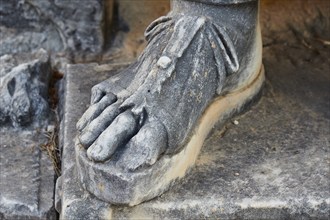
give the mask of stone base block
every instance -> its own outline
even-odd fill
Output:
[[[205,143],[196,165],[185,178],[160,197],[133,207],[115,206],[106,203],[96,198],[80,186],[75,165],[74,141],[76,133],[75,124],[89,105],[90,90],[92,86],[114,74],[124,66],[120,65],[106,65],[88,64],[74,65],[67,68],[65,83],[65,114],[61,124],[63,147],[62,176],[57,182],[57,208],[61,214],[61,219],[115,219],[119,218],[130,219],[202,219],[206,218],[237,219],[328,219],[330,210],[329,173],[329,152],[328,139],[330,118],[328,110],[329,104],[326,94],[330,80],[325,71],[327,67],[323,65],[312,75],[306,66],[299,70],[287,61],[282,52],[284,48],[280,45],[267,52],[264,61],[268,79],[263,97],[259,103],[248,112],[232,120],[223,128],[215,128],[212,134]],[[304,51],[288,51],[285,56],[295,55],[295,59],[300,59],[306,55]]]
[[[6,127],[2,127],[0,131],[0,205],[0,219],[44,219],[55,220],[57,215],[54,206],[54,189],[55,173],[51,162],[46,152],[41,151],[41,145],[47,143],[48,140],[43,132],[35,130],[19,130]]]

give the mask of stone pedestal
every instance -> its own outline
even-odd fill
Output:
[[[41,145],[47,143],[48,140],[43,131],[33,130],[22,130],[18,131],[12,128],[1,128],[0,133],[0,170],[1,174],[0,185],[0,219],[56,219],[56,212],[54,208],[54,189],[55,173],[51,162],[46,152],[41,150]]]
[[[206,218],[241,219],[328,219],[330,210],[329,173],[329,148],[328,139],[330,118],[329,113],[330,104],[327,95],[329,91],[328,86],[330,81],[327,65],[322,64],[312,71],[309,63],[301,63],[297,66],[289,60],[302,60],[309,56],[303,49],[293,48],[287,51],[285,45],[275,45],[265,49],[264,62],[268,78],[262,98],[258,104],[245,114],[233,119],[223,129],[217,127],[205,143],[196,165],[184,179],[160,197],[133,207],[112,206],[99,200],[81,188],[75,168],[74,140],[76,133],[75,124],[89,104],[90,88],[97,83],[116,73],[123,65],[100,65],[94,64],[69,66],[66,73],[65,86],[65,113],[61,124],[63,147],[62,176],[57,182],[57,209],[61,211],[61,219],[109,219],[113,218],[138,219],[201,219]],[[326,59],[326,53],[320,53],[318,59]]]

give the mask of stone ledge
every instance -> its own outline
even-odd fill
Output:
[[[55,173],[51,162],[47,153],[41,150],[41,145],[47,143],[47,139],[43,133],[37,131],[25,130],[18,131],[11,128],[0,128],[0,170],[1,174],[0,185],[0,219],[47,219],[51,220],[56,219],[56,212],[54,208],[54,189]]]

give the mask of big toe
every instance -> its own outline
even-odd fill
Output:
[[[136,119],[134,115],[129,111],[125,111],[127,112],[122,113],[111,123],[107,129],[105,129],[92,145],[88,148],[87,153],[88,158],[93,161],[98,162],[103,162],[109,159],[113,154],[118,147],[124,146],[131,137],[136,133],[138,124]]]
[[[165,128],[162,123],[156,121],[153,122],[149,122],[144,125],[139,131],[128,143],[121,157],[117,163],[119,166],[125,170],[134,171],[140,167],[153,165],[157,160],[159,156],[164,152],[167,146],[167,133]]]

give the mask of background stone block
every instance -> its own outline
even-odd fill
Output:
[[[49,84],[52,73],[49,56],[45,50],[41,50],[34,54],[30,53],[9,55],[0,56],[0,171],[0,219],[56,219],[56,213],[54,207],[54,190],[55,174],[52,162],[46,152],[41,150],[46,148],[46,143],[49,143],[50,139],[55,137],[54,122],[55,115],[50,109],[48,101]],[[50,144],[50,146],[55,148],[56,142]]]
[[[35,121],[34,125],[38,125],[42,121],[47,121],[50,110],[48,102],[48,93],[50,80],[52,76],[53,71],[51,67],[49,54],[45,50],[41,49],[38,52],[15,55],[8,55],[0,56],[0,126],[5,125],[9,123],[16,127],[29,125]]]
[[[0,15],[1,13],[0,26],[1,37],[0,41],[1,45],[0,55],[6,54],[32,51],[36,49],[42,48],[56,52],[63,51],[67,53],[73,52],[76,56],[92,56],[101,52],[103,48],[104,38],[103,32],[104,4],[104,0],[83,0],[77,1],[57,0],[53,1],[47,0],[41,0],[25,1],[13,0],[9,1],[5,0],[0,0]]]

